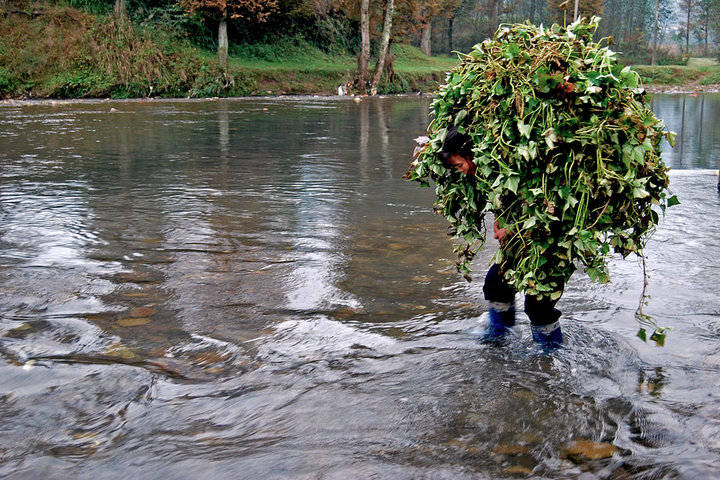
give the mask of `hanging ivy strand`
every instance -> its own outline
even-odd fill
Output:
[[[638,73],[618,63],[616,52],[592,40],[600,18],[581,19],[565,28],[557,25],[545,28],[527,23],[501,26],[493,37],[475,46],[448,75],[431,107],[433,117],[425,140],[418,149],[405,177],[427,186],[433,181],[437,197],[434,209],[450,222],[452,235],[458,240],[459,270],[469,276],[469,263],[486,242],[485,215],[492,212],[500,227],[512,232],[494,256],[509,283],[528,294],[560,298],[562,285],[579,266],[595,281],[608,282],[607,260],[613,251],[625,257],[634,252],[642,258],[643,248],[658,222],[660,212],[679,202],[668,190],[668,168],[660,157],[663,138],[673,145],[674,136],[648,107]],[[447,132],[452,126],[472,138],[476,173],[467,176],[444,164],[440,149]],[[639,308],[638,319],[650,322]]]

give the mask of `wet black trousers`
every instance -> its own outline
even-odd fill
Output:
[[[552,300],[548,297],[539,298],[531,295],[525,295],[525,312],[528,316],[532,325],[539,326],[548,325],[557,321],[562,313],[554,307],[558,300]],[[490,302],[514,303],[515,291],[504,279],[498,264],[493,264],[490,268],[486,276],[483,288],[485,299]]]

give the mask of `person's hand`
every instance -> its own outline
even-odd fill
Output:
[[[501,245],[508,239],[511,232],[508,231],[507,228],[500,228],[497,219],[493,223],[494,237]]]

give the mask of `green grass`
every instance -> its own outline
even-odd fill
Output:
[[[345,55],[329,56],[309,45],[305,45],[301,53],[295,55],[292,48],[283,49],[284,55],[256,55],[258,49],[245,47],[230,50],[236,54],[229,59],[231,68],[240,70],[259,79],[259,93],[314,93],[331,94],[336,92],[338,86],[352,80],[357,67],[357,60],[355,56]],[[407,45],[393,45],[394,71],[395,75],[391,81],[383,77],[378,93],[396,93],[434,90],[445,77],[445,73],[458,63],[455,57],[427,57],[418,48]],[[375,66],[375,59],[371,59],[370,69],[372,73]],[[302,83],[308,87],[303,92]],[[248,55],[248,51],[254,52]]]
[[[709,70],[706,75],[700,82],[701,85],[713,85],[720,84],[720,66],[716,66]]]
[[[440,56],[428,57],[418,48],[408,45],[393,45],[393,52],[395,60],[395,71],[412,72],[428,71],[439,72],[439,71],[446,72],[450,70],[459,63],[457,56]]]
[[[641,75],[643,83],[647,85],[663,85],[672,86],[683,85],[695,82],[701,79],[705,73],[696,67],[682,66],[659,66],[637,65],[632,68]]]
[[[688,59],[687,66],[692,67],[699,68],[712,67],[720,65],[716,58],[706,57],[692,57]]]

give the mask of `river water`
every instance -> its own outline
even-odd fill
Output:
[[[716,284],[720,251],[720,202],[715,171],[720,165],[720,95],[656,95],[652,107],[681,137],[664,158],[672,165],[671,188],[683,204],[670,209],[647,248],[650,302],[644,309],[661,325],[673,327],[664,348],[638,340],[634,315],[642,285],[641,265],[634,259],[611,261],[612,284],[598,286],[576,272],[560,302],[566,346],[545,354],[532,343],[527,319],[522,316],[508,345],[494,346],[478,342],[484,304],[480,282],[467,283],[455,270],[444,219],[431,213],[433,192],[402,180],[416,136],[425,132],[429,98],[308,98],[183,101],[127,101],[8,103],[0,105],[0,478],[121,478],[406,479],[523,478],[596,479],[717,478],[720,474],[720,304]],[[480,279],[493,252],[490,246],[474,263]]]

